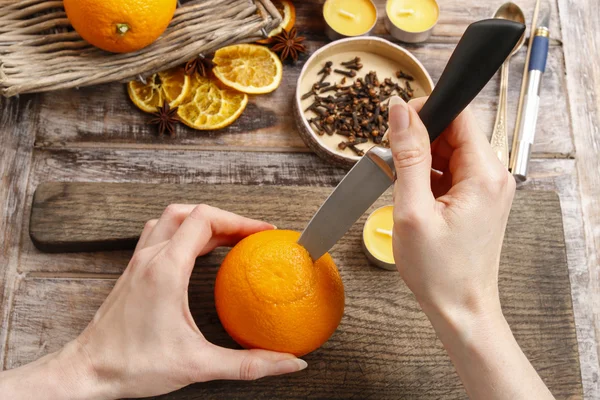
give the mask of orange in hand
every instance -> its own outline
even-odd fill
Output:
[[[143,48],[154,42],[166,29],[173,17],[178,0],[64,0],[64,7],[69,21],[82,38],[91,44],[104,50],[117,53],[133,52]]]
[[[215,287],[215,301],[218,314],[223,326],[232,338],[245,348],[256,348],[288,353],[301,356],[315,350],[328,340],[340,323],[344,309],[344,288],[337,269],[330,255],[326,254],[313,263],[307,251],[297,243],[300,234],[292,231],[275,230],[256,233],[242,240],[229,252],[218,271]]]

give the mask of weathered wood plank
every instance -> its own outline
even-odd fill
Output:
[[[315,396],[337,398],[353,396],[363,398],[464,398],[465,394],[451,364],[428,322],[409,291],[396,273],[369,266],[360,247],[361,226],[360,222],[332,249],[332,255],[339,265],[347,295],[345,316],[338,331],[323,348],[308,356],[309,370],[294,376],[251,383],[235,384],[220,382],[197,386],[165,398],[203,398],[230,395],[247,398],[279,398],[287,390],[286,398],[306,397],[309,393]],[[501,264],[500,287],[503,308],[517,339],[557,398],[581,398],[580,375],[569,282],[558,197],[554,193],[521,191],[517,196],[509,222]],[[12,317],[7,360],[7,367],[17,366],[57,348],[81,331],[112,287],[113,280],[32,278],[20,281]],[[280,226],[298,229],[305,222],[302,214],[313,212],[328,193],[328,188],[313,188],[314,195],[306,197],[306,204],[298,199],[301,188],[255,187],[257,195],[278,190],[280,198],[271,208],[237,203],[230,196],[222,198],[224,203],[247,215],[273,221]],[[210,340],[222,345],[233,346],[218,322],[212,298],[214,275],[224,255],[222,251],[199,259],[190,290],[190,303],[197,322]],[[375,206],[391,201],[391,196],[388,192]],[[291,207],[285,205],[300,202]]]
[[[384,390],[389,397],[390,392],[420,394],[430,389],[432,394],[446,398],[465,398],[461,388],[442,347],[432,336],[432,331],[418,311],[415,302],[399,284],[396,297],[388,299],[380,294],[369,300],[365,292],[355,295],[352,300],[364,303],[362,307],[347,306],[345,319],[333,338],[321,349],[306,358],[310,366],[306,372],[293,376],[268,379],[254,383],[215,383],[193,387],[164,398],[196,398],[210,389],[215,395],[227,398],[244,389],[257,398],[294,398],[293,394],[307,395],[311,392],[306,382],[313,383],[313,396],[336,397],[330,388],[335,385],[339,396],[349,397],[363,385],[363,399],[373,395],[373,390]],[[113,286],[113,280],[27,279],[20,286],[19,297],[14,313],[14,329],[11,333],[9,367],[14,367],[59,348],[66,341],[75,337],[92,317]],[[215,266],[204,266],[201,279],[194,279],[189,290],[191,308],[196,321],[208,339],[229,347],[235,346],[219,326],[212,299]],[[393,336],[388,333],[384,350],[372,342],[372,323],[387,317],[391,322],[380,328],[386,332],[395,331]],[[410,340],[417,336],[427,349],[420,348]],[[402,319],[391,312],[402,306]],[[342,358],[349,348],[355,349],[350,357]],[[385,371],[392,368],[396,371],[386,376]],[[379,271],[372,271],[377,275],[384,275]],[[398,365],[399,358],[405,366]],[[449,392],[455,392],[454,396],[449,396]]]
[[[440,18],[429,41],[435,43],[455,43],[459,40],[467,26],[475,21],[492,17],[496,10],[503,2],[468,0],[439,0],[440,10]],[[297,24],[303,34],[307,34],[311,39],[324,41],[324,23],[321,11],[324,0],[308,0],[295,2],[297,13]],[[390,38],[383,24],[386,0],[373,0],[378,7],[379,19],[374,34]],[[533,11],[535,4],[535,0],[521,0],[518,4],[522,9],[529,23],[533,15]],[[554,43],[560,42],[561,36],[559,21],[553,17],[551,21],[551,37]],[[556,0],[548,0],[548,4],[553,15],[558,15],[558,9]]]
[[[20,272],[46,273],[50,274],[77,273],[118,274],[127,264],[132,252],[125,251],[48,255],[35,250],[28,236],[29,213],[34,189],[42,182],[53,181],[132,182],[152,183],[209,183],[274,185],[281,184],[290,185],[335,186],[343,176],[344,170],[330,167],[312,154],[275,154],[220,152],[202,156],[197,152],[162,151],[159,158],[154,151],[122,151],[108,150],[98,151],[38,150],[35,154],[26,205],[20,267]],[[560,194],[566,237],[568,262],[573,290],[574,308],[585,388],[595,386],[599,375],[598,348],[593,322],[593,306],[589,299],[592,294],[589,282],[590,278],[586,263],[581,211],[574,160],[557,160],[540,159],[532,161],[529,179],[523,188],[537,190],[555,190]]]
[[[597,327],[594,322],[598,317],[599,301],[598,277],[594,272],[599,262],[587,261],[586,252],[597,253],[598,242],[594,245],[589,238],[596,237],[598,223],[590,223],[589,214],[598,209],[594,201],[598,185],[593,174],[598,170],[597,145],[593,139],[598,136],[598,64],[597,60],[598,40],[592,33],[595,25],[589,21],[598,17],[598,4],[590,2],[579,3],[572,0],[560,0],[561,19],[566,41],[566,60],[563,60],[562,51],[558,56],[560,65],[557,74],[564,80],[565,69],[562,65],[566,62],[567,79],[569,83],[569,104],[574,112],[573,130],[569,125],[564,132],[550,132],[558,141],[546,138],[546,123],[552,130],[552,118],[558,118],[558,127],[569,119],[565,100],[551,103],[554,111],[539,121],[543,131],[538,133],[536,157],[573,156],[574,150],[569,132],[573,131],[577,141],[580,134],[586,138],[583,142],[576,143],[578,155],[582,150],[586,152],[586,161],[578,164],[580,180],[586,180],[587,190],[582,188],[583,206],[587,210],[586,221],[586,233],[588,240],[586,246],[581,216],[582,209],[576,183],[575,163],[571,160],[535,160],[532,164],[532,173],[526,187],[536,189],[556,189],[560,192],[567,243],[567,254],[573,291],[573,299],[581,359],[583,380],[586,398],[600,398]],[[311,185],[333,185],[340,179],[342,171],[334,169],[330,171],[311,156],[306,156],[305,162],[289,154],[291,165],[271,157],[264,158],[260,155],[249,155],[244,158],[245,162],[254,162],[258,159],[265,163],[266,176],[261,176],[260,168],[250,168],[250,173],[244,173],[241,164],[229,158],[219,161],[213,159],[206,165],[202,165],[205,156],[195,159],[198,165],[194,165],[189,158],[185,158],[183,167],[170,168],[163,161],[153,161],[151,157],[143,157],[144,166],[140,174],[134,172],[135,167],[125,158],[136,155],[118,151],[101,154],[109,171],[102,172],[100,163],[92,162],[86,158],[94,158],[94,151],[89,151],[80,157],[67,151],[63,153],[77,165],[71,166],[68,160],[58,161],[53,157],[43,157],[45,177],[38,179],[33,172],[31,180],[39,182],[52,179],[65,180],[128,181],[127,174],[135,175],[130,181],[149,182],[217,182],[217,175],[227,173],[228,162],[232,162],[233,176],[221,179],[228,183],[275,184],[286,182],[293,184],[304,181]],[[70,128],[58,127],[54,129],[65,129],[68,138],[62,139],[56,131],[51,140],[45,141],[45,136],[38,134],[38,146],[97,147],[131,147],[155,149],[164,146],[174,151],[165,152],[166,157],[181,157],[177,149],[212,148],[244,149],[247,143],[236,144],[230,138],[244,135],[244,140],[251,142],[247,150],[261,150],[266,142],[266,150],[304,151],[303,146],[296,134],[279,137],[276,131],[269,132],[258,129],[247,135],[237,131],[217,133],[211,139],[217,145],[207,144],[203,138],[196,140],[197,133],[180,132],[180,138],[175,141],[156,144],[153,137],[146,138],[146,131],[137,130],[132,140],[126,137],[131,131],[118,131],[117,121],[105,122],[88,113],[81,116],[92,121],[93,130],[86,125],[75,137],[69,138]],[[129,252],[82,254],[48,256],[36,253],[27,237],[27,231],[13,226],[21,217],[13,218],[3,203],[0,224],[4,249],[8,247],[13,261],[6,266],[1,258],[0,287],[2,297],[8,295],[2,282],[9,270],[16,267],[14,244],[19,231],[24,235],[20,271],[54,271],[50,272],[31,272],[35,274],[59,274],[63,271],[76,271],[102,273],[107,271],[120,272],[130,256]],[[432,40],[439,43],[452,43],[456,41],[468,23],[492,13],[496,5],[479,3],[473,4],[450,0],[445,0],[442,5],[442,18]],[[74,91],[67,94],[57,93],[55,98],[49,97],[26,106],[27,116],[12,114],[14,118],[22,119],[21,130],[28,126],[25,122],[43,118],[45,123],[52,122],[45,119],[57,112],[70,113],[63,108],[54,108],[52,101],[65,102],[61,97],[73,96],[79,93]],[[491,128],[497,81],[493,81],[480,97],[490,90],[487,105],[480,106],[481,112],[489,114],[480,121],[488,121]],[[23,226],[27,226],[29,208],[34,185],[30,183],[26,199],[19,198],[26,208]],[[114,101],[121,87],[101,86],[98,91],[108,90],[107,103]],[[4,141],[0,161],[5,185],[4,166],[5,154],[12,154],[13,148]],[[525,0],[520,4],[526,11],[527,18],[531,16],[534,0]],[[4,194],[14,195],[14,185],[3,186],[1,201],[7,198]],[[6,307],[2,306],[3,313],[0,338],[7,332],[1,330],[8,321]],[[415,52],[426,46],[435,49],[445,46],[428,43],[424,46],[408,47]],[[305,2],[297,3],[298,9],[316,10],[315,6]],[[142,118],[138,115],[136,120],[123,120],[123,124],[142,124]],[[556,26],[552,27],[553,38],[560,39],[560,29]],[[120,98],[108,108],[120,108],[125,100]],[[516,98],[518,79],[514,78],[512,98]],[[98,94],[83,92],[98,104]],[[309,36],[315,40],[315,49],[323,35]],[[7,115],[5,106],[0,117],[0,121],[6,121]],[[256,118],[268,118],[269,114],[260,112]],[[114,171],[125,168],[113,178],[110,171]],[[544,81],[556,82],[554,78],[547,75]],[[4,135],[5,127],[0,123],[0,136]],[[80,107],[77,102],[67,104],[72,108]],[[512,71],[520,71],[522,67],[515,64]],[[566,89],[556,92],[561,99]],[[552,9],[556,12],[556,2],[551,0]],[[558,23],[559,18],[553,18],[553,26]],[[301,26],[311,27],[300,19]],[[305,12],[300,18],[310,19]],[[267,137],[274,138],[274,144],[268,141]],[[549,63],[558,58],[551,55]],[[11,238],[13,245],[7,242],[6,237]],[[31,97],[26,97],[21,103],[29,101]],[[409,377],[406,381],[410,384],[414,380]],[[588,63],[582,63],[583,54]],[[544,86],[543,91],[553,91]],[[87,112],[97,112],[88,107]],[[80,166],[78,160],[86,159]],[[15,208],[18,213],[22,203]],[[14,129],[11,122],[7,128]],[[548,109],[547,103],[541,109]],[[551,54],[558,50],[553,47]],[[125,96],[123,91],[118,96]],[[543,92],[542,101],[546,98]],[[476,111],[480,113],[476,103]],[[89,315],[94,312],[90,308]]]
[[[295,153],[290,154],[278,153],[169,151],[163,150],[158,157],[156,151],[148,150],[64,150],[37,150],[34,154],[33,163],[25,209],[24,227],[21,256],[20,271],[119,273],[132,253],[126,251],[86,254],[60,254],[50,257],[34,248],[28,233],[29,217],[34,190],[41,182],[58,181],[169,183],[237,184],[246,185],[280,185],[335,186],[345,174],[345,170],[329,166],[313,154]]]
[[[63,255],[49,255],[41,253],[34,248],[28,236],[29,216],[33,193],[36,187],[43,182],[62,181],[164,183],[187,184],[195,183],[204,184],[275,185],[335,186],[345,174],[344,169],[332,168],[313,154],[281,154],[230,152],[160,151],[160,158],[155,151],[143,150],[37,150],[34,155],[31,175],[25,207],[22,259],[19,271],[110,273],[120,272],[130,256],[129,252]],[[533,160],[528,186],[535,189],[555,190],[562,194],[567,186],[574,186],[574,160]],[[573,211],[572,222],[573,230],[577,229],[576,211]],[[576,204],[575,196],[571,196],[569,204]],[[568,238],[576,237],[570,234]]]
[[[17,268],[19,241],[23,217],[23,203],[26,196],[28,179],[33,148],[34,136],[33,132],[37,124],[38,111],[31,97],[25,97],[20,99],[4,100],[0,97],[0,169],[2,178],[0,182],[0,371],[4,361],[4,346],[6,341],[9,317],[12,301],[13,286]]]
[[[168,204],[214,204],[229,211],[268,221],[282,229],[301,230],[331,192],[330,188],[300,186],[265,186],[193,184],[178,185],[166,184],[55,182],[39,185],[34,196],[29,228],[30,236],[38,249],[47,252],[63,252],[123,249],[134,249],[146,221],[159,217]]]
[[[196,151],[166,150],[159,151],[131,149],[45,149],[35,151],[33,162],[34,172],[31,177],[31,183],[36,185],[45,181],[78,181],[110,182],[175,183],[235,184],[255,185],[259,184],[331,186],[337,184],[347,171],[343,169],[329,165],[313,154],[305,153],[290,153],[235,152],[223,151],[216,152]]]
[[[199,132],[180,124],[177,128],[177,139],[157,137],[154,127],[147,124],[150,117],[139,110],[130,102],[123,84],[116,84],[44,94],[40,96],[40,120],[44,122],[37,128],[36,147],[80,147],[209,149],[276,151],[304,152],[308,151],[297,132],[292,111],[292,102],[295,86],[301,67],[301,62],[297,66],[285,66],[285,78],[280,88],[273,94],[253,97],[248,107],[240,119],[230,127],[216,132]],[[565,93],[564,64],[561,47],[552,46],[541,96],[539,127],[534,148],[534,157],[551,153],[563,157],[572,155],[573,150],[568,113]],[[481,127],[491,137],[499,90],[499,77],[495,77],[486,87],[474,102],[472,106],[479,119]],[[429,44],[425,46],[407,46],[424,64],[436,81],[453,51],[454,45]],[[523,68],[525,50],[514,57],[509,91],[509,126],[513,126],[520,87],[520,74]],[[319,44],[310,41],[308,46],[315,50]]]
[[[586,240],[584,232],[580,195],[579,193],[575,160],[544,160],[535,160],[531,165],[532,173],[524,184],[520,185],[518,189],[535,190],[554,190],[560,194],[568,262],[572,292],[572,296],[577,332],[583,384],[586,398],[593,399],[600,398],[600,390],[598,390],[598,378],[600,374],[599,347],[597,331],[595,325],[597,310],[594,299],[598,294],[598,290],[593,287],[593,277],[588,268],[586,249]]]
[[[600,23],[600,3],[596,1],[559,0],[560,17],[565,43],[564,47],[570,110],[577,158],[577,168],[585,234],[586,274],[589,281],[586,312],[593,321],[595,344],[592,348],[597,352],[600,339],[600,178],[600,168],[600,37],[596,29]],[[593,376],[586,376],[584,370],[585,394],[591,398],[600,398],[600,381],[597,373]]]

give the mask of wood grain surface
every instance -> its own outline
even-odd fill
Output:
[[[33,149],[34,136],[22,133],[34,129],[37,124],[35,103],[27,99],[17,100],[7,100],[0,97],[0,171],[2,179],[0,181],[0,325],[0,348],[4,345],[8,331],[7,324],[15,281],[18,252],[24,208],[22,207],[26,194],[28,177],[31,164],[31,156]],[[0,365],[2,365],[5,351],[0,353]]]
[[[148,124],[151,116],[133,107],[122,84],[114,84],[39,95],[41,123],[37,132],[36,147],[70,148],[75,147],[98,148],[174,149],[309,152],[297,132],[293,112],[292,101],[302,64],[285,66],[285,79],[281,87],[272,94],[251,97],[247,110],[232,126],[216,132],[198,132],[179,123],[176,128],[177,135],[175,139],[157,137],[155,127]],[[555,113],[552,118],[540,118],[533,157],[540,157],[551,153],[570,157],[573,151],[568,113]],[[545,110],[566,110],[568,100],[564,94],[564,63],[561,47],[552,46],[544,79],[540,109]],[[436,83],[454,48],[454,44],[430,44],[426,46],[405,46],[421,61]],[[491,137],[498,98],[499,79],[494,78],[474,101],[471,106],[478,116],[479,125]],[[509,89],[509,126],[513,126],[519,94],[519,81],[515,73],[511,78]],[[512,60],[513,71],[522,71],[526,51],[521,51]],[[309,42],[309,46],[315,50],[325,43]]]
[[[425,316],[397,274],[370,266],[361,250],[361,232],[366,214],[332,250],[332,255],[339,266],[346,289],[346,313],[339,329],[324,347],[307,357],[310,369],[294,376],[249,383],[218,382],[196,386],[163,398],[303,398],[312,396],[334,398],[464,398],[465,394],[451,364]],[[519,342],[557,398],[582,398],[578,356],[559,200],[556,193],[519,191],[509,221],[501,265],[500,282],[503,308]],[[125,237],[139,233],[145,220],[159,215],[169,202],[204,202],[222,207],[244,215],[269,221],[281,228],[300,230],[332,190],[328,187],[212,185],[164,185],[81,183],[43,184],[34,203],[32,224],[38,212],[54,215],[48,235],[59,234],[55,227],[76,237],[123,232]],[[59,348],[61,344],[77,335],[109,292],[114,282],[110,276],[105,279],[83,279],[27,278],[19,285],[8,345],[9,364],[15,351],[20,364],[36,357],[41,345],[45,352]],[[190,302],[195,319],[207,337],[220,345],[235,346],[220,327],[212,299],[214,276],[226,252],[222,249],[198,260],[190,289]],[[388,191],[373,207],[389,204],[392,196]]]
[[[565,47],[565,56],[567,79],[567,90],[569,94],[569,105],[572,115],[572,129],[574,133],[582,211],[583,215],[585,238],[584,242],[586,257],[584,261],[587,271],[587,289],[581,296],[585,296],[583,312],[591,319],[595,341],[588,347],[599,355],[600,329],[600,36],[596,29],[600,23],[600,1],[559,0],[561,22],[566,40],[577,45]],[[592,398],[600,398],[600,380],[597,373],[589,379],[595,383],[586,393]],[[584,371],[584,376],[590,373]]]
[[[330,187],[337,185],[346,171],[336,168],[332,168],[314,154],[278,154],[225,152],[214,158],[203,157],[204,152],[188,151],[161,151],[163,162],[148,169],[149,158],[153,152],[131,150],[98,152],[87,149],[78,152],[52,151],[35,152],[31,176],[29,181],[23,230],[22,246],[18,270],[20,274],[43,274],[55,276],[73,274],[116,274],[121,272],[132,253],[128,251],[60,254],[47,254],[36,249],[29,238],[30,212],[35,190],[41,184],[52,181],[72,182],[82,180],[90,182],[117,182],[195,184],[226,184],[245,185]],[[564,215],[571,227],[581,226],[581,219],[577,195],[575,192],[576,180],[574,160],[553,159],[549,160],[536,159],[532,162],[530,178],[524,187],[533,190],[547,190],[560,192]],[[582,259],[581,244],[583,233],[578,234],[578,229],[571,229],[566,237],[568,254],[574,260],[572,264],[574,273],[581,264]],[[584,276],[580,269],[577,275]],[[97,155],[100,159],[91,159]],[[201,157],[205,162],[198,162]]]
[[[120,84],[105,85],[73,91],[62,91],[40,95],[42,124],[37,135],[36,146],[59,147],[172,148],[215,150],[221,149],[251,151],[308,151],[296,131],[292,110],[292,96],[295,91],[297,78],[303,65],[302,61],[295,65],[286,65],[285,72],[286,76],[280,88],[272,94],[252,97],[247,110],[236,123],[226,129],[209,133],[195,131],[181,124],[177,128],[177,139],[157,138],[154,127],[148,125],[149,116],[133,107],[125,94],[127,90]],[[497,6],[491,2],[478,2],[471,0],[472,5],[459,0],[446,0],[441,3],[441,18],[430,40],[425,44],[401,44],[420,60],[436,82],[439,77],[456,44],[469,23],[492,16]],[[542,89],[540,110],[566,110],[564,59],[560,41],[560,29],[553,18],[550,31],[553,39]],[[573,150],[568,113],[553,113],[551,118],[540,118],[533,152],[535,157],[550,155],[572,156]],[[297,27],[309,39],[306,43],[310,54],[328,42],[324,34],[324,21],[320,16],[322,0],[310,0],[297,3]],[[491,136],[498,97],[499,79],[493,79],[472,104],[485,133]],[[520,77],[515,74],[510,78],[509,93],[509,127],[513,124],[519,95]],[[526,51],[522,50],[512,60],[513,71],[522,71]],[[524,0],[519,2],[526,15],[533,12],[535,0]],[[379,36],[389,39],[381,17],[375,33]],[[379,15],[383,17],[385,0],[378,0]],[[549,3],[553,11],[557,10],[556,0]]]
[[[283,85],[274,94],[253,98],[241,120],[228,129],[208,134],[179,128],[176,140],[156,138],[154,129],[146,124],[148,118],[131,106],[121,85],[105,85],[87,89],[57,92],[50,95],[31,95],[0,102],[0,240],[2,251],[0,255],[0,369],[22,364],[55,349],[78,333],[132,256],[130,251],[60,254],[42,253],[33,246],[28,233],[29,217],[34,190],[40,183],[52,181],[225,184],[330,187],[338,183],[345,171],[325,164],[304,147],[286,110],[291,108],[291,94],[304,58],[297,65],[285,65]],[[556,190],[560,196],[585,399],[600,399],[599,331],[600,297],[598,265],[600,223],[597,203],[599,159],[598,124],[600,76],[600,35],[594,34],[600,18],[597,1],[549,0],[552,11],[550,55],[542,89],[542,101],[529,179],[520,187],[529,190]],[[492,15],[501,2],[469,0],[440,0],[441,15],[431,40],[424,44],[407,46],[425,65],[435,79],[439,76],[454,45],[469,23]],[[309,48],[312,52],[324,43],[319,0],[296,1],[299,28],[306,35]],[[491,133],[499,79],[494,78],[472,106],[483,130]],[[509,87],[511,126],[514,115],[525,48],[514,58]],[[529,20],[536,0],[519,0]],[[447,396],[437,389],[438,398],[464,398],[464,392],[455,396],[455,386]],[[37,315],[47,302],[52,317]],[[412,376],[407,373],[400,384],[411,388]],[[177,395],[194,399],[196,387]],[[381,20],[375,34],[387,38]],[[378,398],[377,394],[366,392],[360,398]],[[307,390],[304,394],[319,398],[319,393]],[[381,12],[385,0],[376,0]],[[354,376],[351,372],[346,378],[351,384]],[[22,341],[17,340],[24,331],[28,332]],[[66,322],[64,328],[54,321]]]
[[[438,0],[440,8],[440,18],[433,31],[432,37],[425,43],[418,46],[426,46],[432,43],[457,43],[467,26],[474,21],[492,17],[497,9],[503,2],[463,0]],[[306,0],[294,2],[297,12],[297,24],[311,41],[325,40],[324,29],[324,23],[321,12],[322,5],[325,0]],[[385,13],[386,0],[373,0],[378,9],[379,19],[374,31],[375,35],[387,38],[392,38],[385,29],[383,21]],[[558,20],[552,19],[550,24],[551,38],[553,44],[560,44],[562,37]],[[536,0],[519,0],[519,6],[529,20],[533,14]],[[547,3],[552,15],[558,15],[558,7],[557,0],[548,0]]]

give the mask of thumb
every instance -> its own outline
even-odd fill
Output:
[[[393,155],[397,178],[394,191],[394,202],[398,211],[415,211],[417,207],[424,207],[432,204],[435,200],[431,191],[431,151],[428,133],[416,111],[399,97],[395,96],[390,99],[389,120],[390,130],[389,135],[390,145]]]
[[[307,367],[307,363],[303,360],[297,358],[291,354],[281,353],[263,350],[234,350],[211,345],[208,355],[203,358],[206,370],[209,373],[201,375],[200,381],[223,379],[228,380],[256,380],[268,376],[272,376],[286,374],[301,371]]]

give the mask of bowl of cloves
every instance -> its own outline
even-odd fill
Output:
[[[389,146],[386,134],[388,127],[388,100],[395,95],[402,97],[406,101],[415,98],[429,95],[433,89],[434,84],[429,74],[417,58],[405,49],[384,39],[373,37],[356,37],[335,41],[323,47],[313,54],[305,64],[299,76],[294,104],[296,122],[300,135],[307,146],[322,158],[334,164],[348,167],[353,165],[374,145]]]

